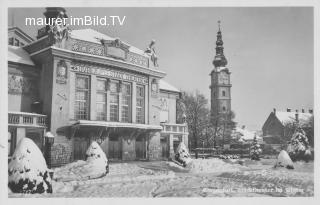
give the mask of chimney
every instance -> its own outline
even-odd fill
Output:
[[[304,113],[305,113],[305,110],[303,108],[301,112]]]
[[[291,112],[291,109],[289,108],[287,108],[287,112]]]
[[[273,113],[276,114],[276,108],[273,108]]]
[[[297,123],[299,123],[299,115],[298,110],[296,110],[295,117]]]
[[[313,109],[309,109],[309,113],[312,114],[313,114]]]

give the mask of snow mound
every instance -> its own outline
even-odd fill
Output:
[[[55,179],[59,181],[65,181],[82,180],[99,178],[105,176],[108,172],[109,174],[109,167],[107,158],[105,154],[98,144],[97,142],[93,141],[89,147],[86,152],[86,161],[80,160],[71,163],[63,167],[59,168],[56,169]]]
[[[52,189],[51,178],[49,174],[49,170],[47,167],[46,162],[40,150],[37,146],[30,138],[24,138],[20,140],[14,153],[11,161],[8,166],[8,185],[12,192],[19,193],[42,193],[46,192],[48,193],[52,193]]]
[[[192,161],[191,157],[187,148],[183,142],[180,142],[180,143],[177,149],[177,153],[175,155],[175,160],[179,162],[184,167],[185,167],[191,163]]]
[[[294,169],[292,160],[291,159],[287,152],[284,150],[282,150],[278,156],[277,161],[274,167],[276,168],[277,167],[286,167],[288,169]]]
[[[220,159],[215,158],[213,159],[197,159],[193,160],[190,166],[191,167],[190,172],[197,173],[210,173],[229,172],[238,171],[241,169],[241,165],[237,164],[233,164],[227,163]]]

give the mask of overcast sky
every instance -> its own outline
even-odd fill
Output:
[[[66,8],[68,16],[81,17],[85,15],[94,16],[104,16],[117,15],[121,17],[126,16],[124,25],[111,27],[101,26],[91,26],[90,28],[97,30],[113,37],[118,37],[122,40],[141,49],[145,49],[152,38],[156,40],[156,47],[159,58],[159,68],[167,73],[165,80],[181,90],[192,91],[198,90],[210,100],[210,79],[209,74],[213,67],[212,63],[215,53],[215,45],[218,19],[222,21],[222,32],[228,66],[231,72],[232,90],[232,109],[236,114],[236,120],[239,125],[244,125],[253,130],[260,130],[272,109],[284,110],[288,107],[294,110],[303,108],[308,109],[313,107],[313,9],[300,7],[290,8],[281,7],[263,8],[212,8]],[[9,25],[18,26],[34,38],[39,27],[24,25],[25,17],[43,17],[44,8],[28,9],[9,9]],[[74,27],[70,29],[89,28],[86,26]]]

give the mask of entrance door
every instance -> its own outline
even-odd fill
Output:
[[[169,158],[169,143],[167,141],[168,137],[164,137],[160,139],[161,143],[161,146],[162,158]]]
[[[121,147],[121,143],[118,135],[111,135],[110,133],[109,137],[108,150],[108,159],[113,160],[121,160],[122,157],[121,152],[122,151]]]
[[[135,146],[136,154],[136,158],[139,159],[146,159],[146,145],[145,136],[138,136],[136,139]]]
[[[74,160],[85,160],[86,158],[86,152],[89,146],[89,142],[88,138],[82,137],[75,137],[74,140]]]

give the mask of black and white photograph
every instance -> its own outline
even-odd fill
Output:
[[[319,94],[317,71],[319,54],[315,55],[319,42],[316,17],[319,8],[311,1],[305,5],[225,5],[147,4],[124,4],[92,3],[75,5],[49,4],[7,4],[3,28],[4,35],[2,41],[2,80],[3,103],[1,151],[2,181],[7,200],[21,198],[198,198],[262,197],[273,198],[293,197],[314,199],[316,195],[318,165],[316,157],[319,131],[317,126],[319,109],[317,98]]]

